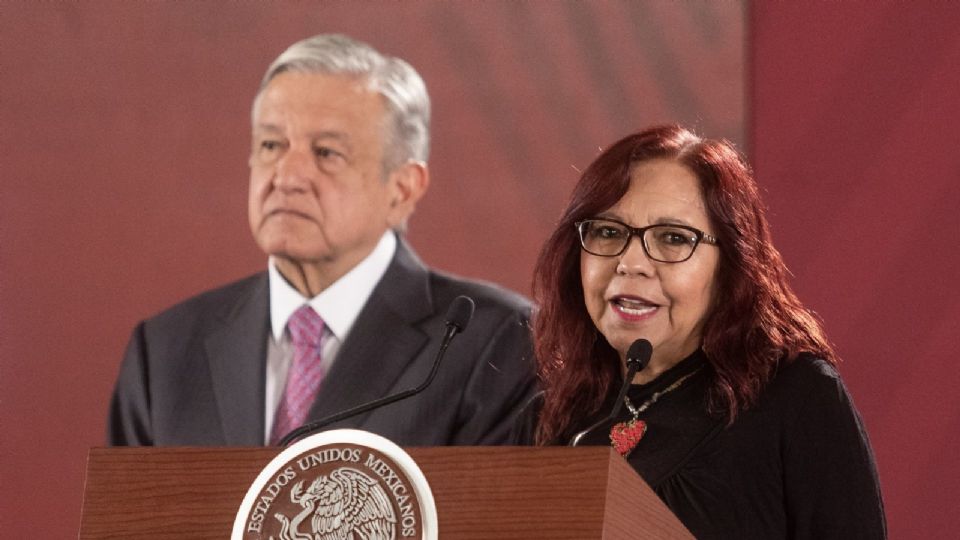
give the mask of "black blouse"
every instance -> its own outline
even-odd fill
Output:
[[[638,417],[647,424],[647,431],[626,459],[697,538],[746,538],[849,539],[886,537],[885,518],[874,459],[862,422],[836,370],[825,361],[806,355],[782,364],[754,407],[740,413],[732,425],[707,414],[703,399],[713,372],[699,350],[648,384],[631,386],[628,395],[634,405],[638,405],[684,376],[693,373],[681,386],[662,396]],[[625,421],[632,416],[625,407],[615,421],[592,432],[579,444],[610,445],[609,433],[613,423]],[[594,422],[590,418],[570,434]]]

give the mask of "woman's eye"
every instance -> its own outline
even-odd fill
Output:
[[[682,231],[670,230],[662,231],[658,236],[659,242],[665,245],[684,245],[692,242],[690,235]]]
[[[598,226],[595,231],[595,235],[600,238],[611,239],[618,238],[623,236],[623,231],[617,228],[608,226]]]

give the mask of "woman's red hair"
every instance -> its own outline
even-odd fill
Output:
[[[580,246],[574,222],[593,217],[614,205],[629,190],[631,169],[637,162],[655,159],[672,159],[686,166],[697,176],[721,254],[716,279],[717,298],[705,324],[702,347],[714,373],[707,397],[708,409],[732,422],[739,411],[754,404],[780,359],[792,360],[802,352],[810,352],[834,364],[837,358],[817,319],[802,305],[788,283],[787,270],[778,251],[774,248],[757,186],[744,159],[729,142],[703,139],[678,126],[660,126],[625,137],[606,150],[584,171],[557,226],[540,253],[534,272],[533,292],[538,308],[533,321],[535,348],[544,395],[537,436],[539,445],[559,442],[570,436],[569,432],[598,411],[612,387],[622,376],[619,356],[595,327],[585,307],[580,272]]]

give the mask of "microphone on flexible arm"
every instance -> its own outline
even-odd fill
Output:
[[[406,390],[365,403],[299,427],[287,434],[279,441],[278,446],[283,447],[304,436],[319,430],[328,425],[354,416],[407,398],[419,393],[431,384],[437,373],[446,350],[455,335],[465,329],[472,318],[475,307],[475,303],[470,297],[461,295],[455,298],[448,308],[445,319],[446,330],[432,368],[426,380],[416,388]]]
[[[569,442],[569,446],[573,447],[577,446],[584,436],[591,432],[598,427],[608,422],[617,416],[623,404],[625,395],[636,373],[644,368],[649,364],[653,350],[651,343],[647,340],[642,338],[633,342],[629,348],[626,355],[627,373],[624,380],[612,409],[609,415],[590,426],[586,429],[576,434]]]

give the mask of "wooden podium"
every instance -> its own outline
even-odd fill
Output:
[[[693,537],[625,461],[607,447],[566,448],[490,447],[436,447],[406,449],[422,470],[433,491],[439,518],[440,539],[585,539],[688,538]],[[229,539],[235,514],[247,490],[261,469],[280,451],[276,448],[93,448],[89,455],[79,539]]]

